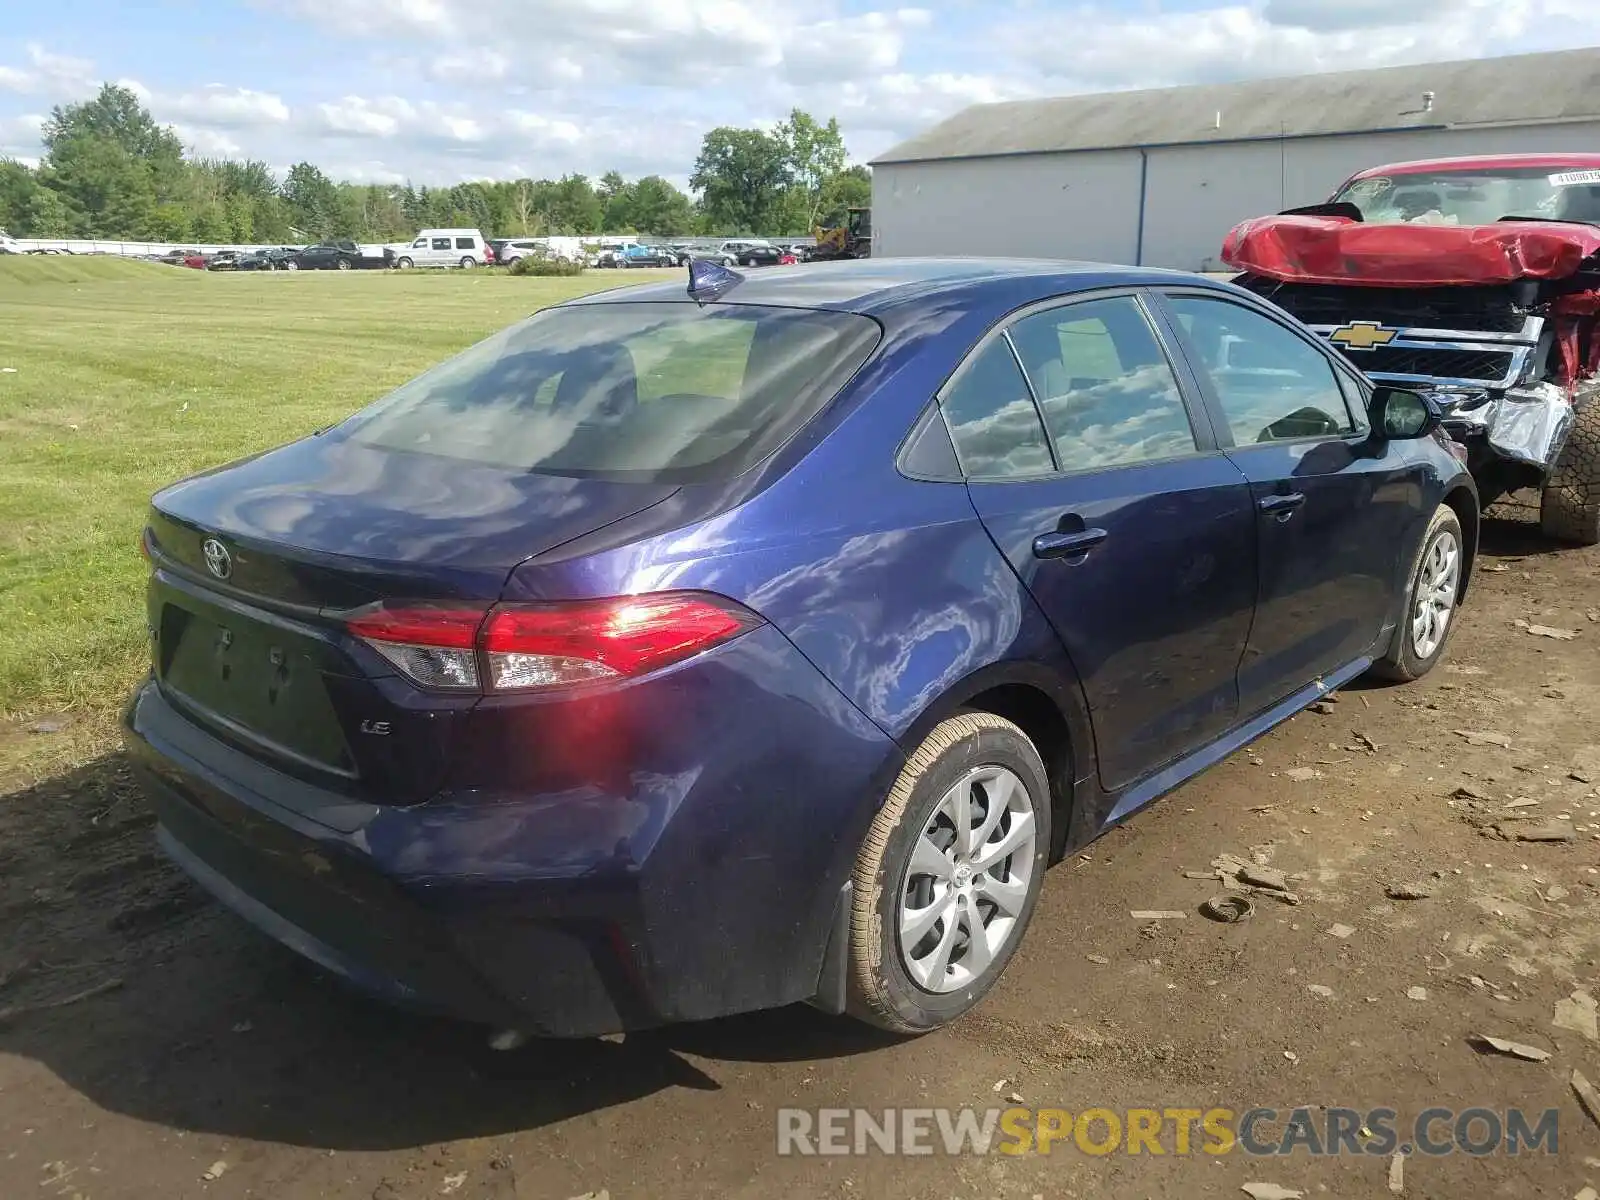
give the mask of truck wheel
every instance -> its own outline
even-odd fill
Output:
[[[459,262],[459,266],[464,269],[469,269],[476,266],[476,261],[470,256],[463,256]]]
[[[414,261],[409,257],[401,257],[396,262],[395,266],[401,270],[408,270],[414,268]]]
[[[1021,941],[1037,902],[1050,842],[1050,790],[1044,765],[1034,745],[1017,725],[987,712],[966,712],[937,724],[907,761],[867,834],[854,867],[847,1011],[858,1019],[896,1033],[917,1034],[943,1026],[976,1006],[1001,975]]]
[[[1541,531],[1549,538],[1581,545],[1600,544],[1600,395],[1591,395],[1586,403],[1575,412],[1568,438],[1543,487],[1540,512]]]

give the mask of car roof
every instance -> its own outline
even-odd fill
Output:
[[[1567,153],[1499,154],[1447,157],[1407,161],[1366,168],[1352,176],[1352,180],[1387,175],[1497,168],[1508,169],[1600,168],[1600,153],[1571,152]]]
[[[814,308],[852,312],[884,318],[898,317],[933,306],[940,298],[963,292],[977,305],[1002,306],[1000,312],[1046,298],[1105,287],[1168,284],[1202,285],[1227,290],[1222,282],[1186,272],[1098,263],[1051,260],[977,258],[895,258],[836,261],[765,269],[752,274],[715,304]],[[564,306],[636,302],[690,302],[685,277],[677,282],[616,289],[568,300]]]

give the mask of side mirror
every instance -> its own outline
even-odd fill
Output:
[[[1413,440],[1428,436],[1441,425],[1442,414],[1436,402],[1426,393],[1378,384],[1374,389],[1369,406],[1369,417],[1374,436],[1386,440]]]

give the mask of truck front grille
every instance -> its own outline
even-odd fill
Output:
[[[1517,347],[1485,349],[1433,348],[1392,344],[1362,351],[1345,351],[1347,359],[1360,370],[1375,376],[1402,376],[1410,378],[1469,380],[1496,386],[1516,377]]]
[[[1332,285],[1290,284],[1252,276],[1243,284],[1309,325],[1339,324],[1352,319],[1373,321],[1386,326],[1416,329],[1469,330],[1485,333],[1515,333],[1523,329],[1526,315],[1515,307],[1505,287],[1382,288]]]

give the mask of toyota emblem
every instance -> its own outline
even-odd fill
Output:
[[[207,567],[211,574],[218,579],[226,580],[231,576],[233,565],[229,551],[216,538],[207,538],[202,544],[202,550]]]

